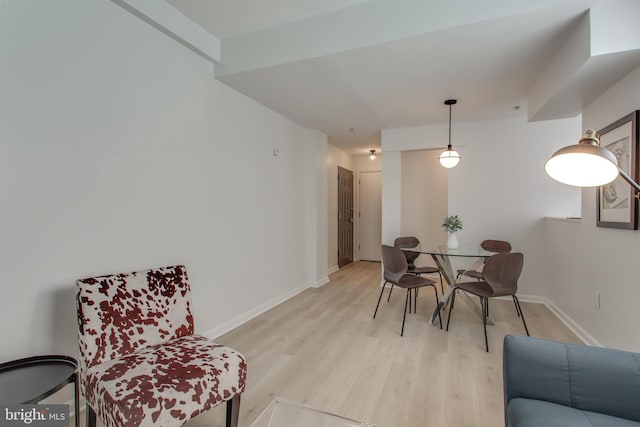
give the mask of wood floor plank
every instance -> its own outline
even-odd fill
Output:
[[[449,332],[427,323],[435,306],[433,288],[420,290],[416,313],[407,314],[404,337],[400,336],[405,292],[395,288],[388,303],[386,290],[375,320],[373,314],[380,290],[381,263],[355,262],[332,274],[329,283],[317,289],[306,290],[216,340],[245,354],[248,359],[248,378],[240,409],[240,427],[249,427],[273,399],[278,396],[342,415],[374,423],[379,427],[493,427],[503,425],[502,358],[502,341],[505,334],[524,334],[524,328],[511,300],[490,300],[490,317],[495,325],[488,326],[490,353],[485,352],[482,322],[461,299],[456,302]],[[579,343],[578,338],[543,304],[521,303],[532,336]],[[190,426],[224,426],[224,404],[190,422]],[[445,324],[447,311],[442,315]]]

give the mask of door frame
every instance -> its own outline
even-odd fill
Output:
[[[355,248],[355,231],[356,227],[355,220],[356,215],[355,200],[355,182],[356,176],[354,171],[338,165],[337,194],[338,201],[337,206],[337,255],[338,269],[351,263],[356,259]],[[346,210],[346,218],[349,220],[344,222],[350,222],[350,226],[351,230],[350,234],[350,238],[345,241],[351,248],[350,258],[341,256],[341,246],[343,230],[341,227],[341,198],[342,192],[341,187],[341,182],[340,178],[342,174],[350,175],[351,183],[351,196],[348,201],[350,206]]]

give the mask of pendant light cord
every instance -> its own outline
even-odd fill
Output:
[[[450,111],[449,118],[449,137],[448,150],[450,150],[452,149],[451,140],[451,132],[452,114],[452,104],[449,104]]]

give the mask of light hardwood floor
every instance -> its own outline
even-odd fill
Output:
[[[432,288],[420,290],[417,314],[407,314],[404,337],[400,336],[405,291],[395,288],[389,303],[384,295],[376,320],[372,318],[380,289],[380,263],[356,262],[331,275],[329,283],[318,289],[309,289],[221,337],[217,341],[241,351],[248,357],[248,383],[241,402],[240,427],[249,427],[271,400],[277,396],[307,404],[334,413],[374,423],[379,427],[439,426],[454,427],[503,427],[502,358],[502,339],[506,333],[525,334],[524,329],[510,300],[490,300],[490,317],[495,324],[488,327],[490,352],[485,353],[482,322],[462,300],[458,301],[452,315],[450,330],[446,332],[426,323],[435,306]],[[532,336],[574,342],[580,342],[564,324],[542,304],[521,303]],[[222,406],[190,422],[192,426],[224,426]]]

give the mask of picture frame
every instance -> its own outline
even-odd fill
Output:
[[[597,221],[597,227],[638,230],[638,200],[635,196],[635,190],[619,175],[615,180],[608,184],[598,187],[596,197]],[[639,150],[638,129],[639,109],[598,131],[600,135],[600,146],[609,150],[616,156],[620,168],[636,181],[638,180],[638,156]]]

